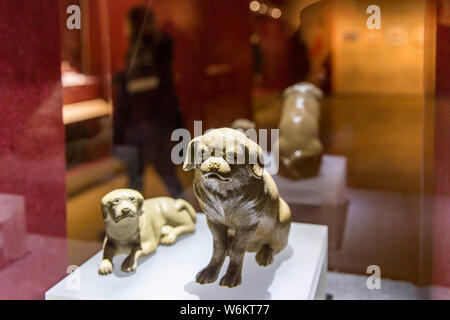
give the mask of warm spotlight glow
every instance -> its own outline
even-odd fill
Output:
[[[277,8],[273,8],[270,12],[271,17],[276,19],[280,18],[282,14],[281,10]]]
[[[264,14],[266,14],[268,11],[268,6],[265,4],[260,4],[260,6],[259,13]]]
[[[257,1],[252,1],[250,4],[250,10],[255,12],[259,10],[260,8],[260,3]]]

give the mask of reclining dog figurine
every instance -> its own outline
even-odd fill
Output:
[[[111,273],[113,269],[112,259],[117,254],[124,253],[128,254],[121,267],[122,272],[131,272],[136,269],[139,258],[153,253],[157,248],[158,244],[169,245],[173,244],[179,235],[195,231],[196,212],[189,203],[181,199],[176,200],[168,197],[161,197],[144,200],[142,194],[135,190],[129,189],[117,189],[105,195],[101,200],[101,204],[106,234],[103,245],[103,258],[98,270],[99,274],[104,275]]]
[[[243,259],[246,251],[256,252],[256,262],[263,267],[272,263],[275,255],[286,247],[291,224],[291,212],[285,201],[279,196],[275,182],[262,166],[263,160],[262,149],[242,132],[228,128],[213,130],[202,136],[196,138],[190,142],[183,168],[187,171],[195,168],[194,192],[207,218],[208,226],[213,236],[213,255],[208,265],[197,274],[196,281],[201,284],[215,282],[226,256],[230,256],[230,262],[226,273],[219,283],[223,286],[234,287],[240,284]],[[245,161],[236,160],[240,158]]]

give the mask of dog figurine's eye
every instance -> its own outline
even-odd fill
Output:
[[[115,199],[114,199],[113,203],[116,204],[117,204],[122,200],[118,198],[117,198]]]
[[[130,201],[135,201],[135,197],[132,196],[130,197],[129,198]]]

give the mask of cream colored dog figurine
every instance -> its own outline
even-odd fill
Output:
[[[159,244],[168,245],[173,244],[179,235],[195,231],[196,212],[190,204],[181,199],[176,200],[168,197],[161,197],[144,200],[142,194],[137,191],[129,189],[118,189],[106,194],[101,201],[101,205],[106,233],[103,246],[103,259],[99,267],[99,274],[104,275],[111,273],[113,269],[112,259],[117,254],[124,253],[128,254],[121,267],[122,272],[131,272],[136,269],[139,258],[153,253]]]
[[[230,128],[238,130],[239,129],[243,130],[244,132],[250,129],[255,129],[256,131],[256,124],[250,120],[242,118],[241,118],[234,120],[230,126]]]
[[[320,168],[321,159],[323,148],[319,138],[320,105],[318,101],[323,95],[322,91],[312,84],[307,82],[294,85],[286,89],[283,96],[284,98],[283,109],[279,126],[280,131],[279,144],[279,164],[280,174],[294,180],[316,176]]]
[[[196,281],[201,284],[215,282],[226,256],[230,256],[230,262],[226,273],[219,283],[223,286],[233,287],[241,284],[241,271],[245,251],[256,252],[256,260],[259,265],[266,266],[272,263],[274,255],[286,247],[290,229],[291,215],[290,209],[284,200],[279,197],[276,185],[271,176],[262,168],[263,156],[261,148],[243,133],[237,130],[225,128],[210,131],[206,134],[196,138],[190,142],[183,168],[187,171],[195,168],[194,192],[207,218],[208,225],[213,236],[213,254],[211,260],[207,266],[197,274]]]

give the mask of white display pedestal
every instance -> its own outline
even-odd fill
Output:
[[[345,157],[339,156],[323,155],[320,170],[317,177],[295,181],[283,177],[279,175],[274,175],[273,177],[277,185],[280,194],[288,204],[293,203],[299,204],[321,206],[319,205],[336,206],[342,205],[347,200],[345,195],[346,191],[347,162]]]
[[[341,156],[323,155],[319,172],[316,177],[294,181],[283,177],[278,174],[272,176],[277,185],[279,193],[288,204],[291,209],[293,221],[326,225],[329,227],[329,246],[333,249],[340,249],[342,245],[347,214],[348,202],[346,195],[346,189],[347,161],[346,157]],[[265,155],[272,162],[274,160],[270,154]]]
[[[325,294],[327,263],[327,227],[323,226],[293,223],[290,234],[288,247],[276,256],[273,264],[267,267],[257,265],[254,252],[245,255],[241,285],[233,289],[219,286],[219,280],[224,275],[228,262],[227,258],[216,283],[201,286],[195,282],[195,276],[209,261],[212,251],[212,237],[203,214],[198,214],[197,229],[196,234],[186,235],[170,247],[160,246],[155,254],[147,258],[142,259],[136,271],[131,274],[125,274],[120,271],[120,265],[125,256],[119,256],[114,259],[115,271],[107,276],[100,276],[97,271],[101,258],[101,253],[96,254],[73,273],[61,281],[46,293],[46,300],[65,299],[146,299],[165,300],[216,299],[223,300],[248,299],[325,299]]]

